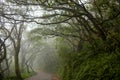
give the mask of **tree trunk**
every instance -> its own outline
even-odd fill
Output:
[[[0,64],[0,80],[3,80],[4,76],[3,78],[2,66],[1,68],[1,62]]]
[[[30,73],[29,66],[26,62],[26,65],[27,73]]]
[[[23,80],[22,76],[21,75],[19,64],[19,60],[18,56],[19,58],[18,53],[15,53],[14,59],[15,61],[15,71],[17,79],[18,80]]]

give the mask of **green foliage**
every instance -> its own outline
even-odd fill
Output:
[[[120,55],[120,51],[119,47],[120,37],[119,33],[115,33],[111,32],[113,33],[109,34],[106,41],[100,40],[102,39],[97,39],[90,43],[86,43],[85,42],[84,47],[80,53],[72,53],[74,52],[69,53],[67,58],[68,60],[69,61],[64,61],[64,65],[61,69],[61,74],[62,80],[118,80],[120,79],[119,74],[120,76],[120,58],[119,60]],[[64,50],[63,52],[65,53]],[[66,57],[66,54],[65,55]]]
[[[31,72],[29,73],[22,73],[22,77],[25,79],[32,76],[36,74],[35,72]]]
[[[78,71],[76,73],[75,77],[72,79],[77,80],[108,80],[112,79],[113,80],[117,80],[118,76],[119,78],[118,74],[120,74],[120,68],[119,70],[120,65],[118,64],[119,62],[117,61],[118,57],[117,58],[115,54],[111,54],[109,55],[104,53],[103,55],[102,53],[98,55],[93,58],[91,57],[92,58],[88,58],[78,65],[81,65],[78,67]]]

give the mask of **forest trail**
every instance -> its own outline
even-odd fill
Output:
[[[25,79],[26,80],[53,80],[51,78],[51,74],[46,73],[41,71],[40,71],[36,73],[37,74],[32,76],[32,77]]]
[[[41,72],[37,72],[36,75],[33,76],[29,78],[25,79],[26,80],[59,80],[57,77],[51,74],[43,72],[39,71]]]

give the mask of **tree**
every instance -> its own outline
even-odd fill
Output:
[[[2,1],[0,1],[0,8],[1,6],[0,11],[0,79],[2,80],[5,75],[4,74],[9,68],[7,57],[7,49],[6,45],[7,41],[9,38],[13,30],[12,26],[9,30],[9,34],[8,35],[4,29],[7,25],[8,23],[9,25],[8,19],[5,18],[3,14],[5,12],[4,9],[5,9],[4,5]],[[3,65],[4,65],[4,66],[3,67]]]
[[[19,57],[18,59],[19,56],[20,48],[22,36],[23,29],[22,26],[23,28],[23,23],[21,24],[20,25],[18,29],[16,25],[16,33],[14,33],[14,37],[16,38],[12,38],[11,36],[11,41],[13,42],[14,48],[15,53],[14,54],[15,68],[15,71],[18,79],[22,80],[21,74],[20,74],[19,61]],[[15,42],[15,40],[16,40],[16,41]]]
[[[68,39],[70,41],[76,40],[78,48],[78,53],[79,51],[82,43],[86,41],[91,43],[93,41],[96,39],[100,38],[101,39],[104,41],[106,41],[108,36],[114,32],[119,34],[120,30],[118,29],[119,19],[120,12],[119,10],[119,6],[120,6],[118,1],[113,1],[115,0],[109,1],[110,0],[102,1],[104,0],[98,1],[94,1],[96,0],[91,1],[91,0],[86,1],[78,0],[80,1],[74,0],[67,1],[65,0],[57,0],[53,1],[53,0],[48,1],[44,0],[39,0],[38,2],[39,4],[35,3],[37,2],[26,3],[26,4],[31,5],[39,5],[45,10],[45,14],[41,17],[37,17],[44,20],[43,22],[32,20],[38,24],[46,25],[42,28],[39,28],[35,30],[35,31],[39,29],[38,34],[44,33],[42,34],[45,35],[50,35],[57,36],[61,36]],[[47,25],[52,25],[46,28],[45,28]],[[24,5],[24,2],[23,3]],[[118,23],[115,23],[116,22]],[[57,25],[58,24],[60,25]],[[71,38],[68,38],[69,37]]]
[[[22,1],[20,4],[19,1],[16,1],[17,4],[26,5],[24,4],[31,5],[35,5],[40,6],[44,9],[49,13],[47,13],[41,17],[37,17],[40,18],[45,19],[45,20],[49,18],[50,19],[48,20],[53,20],[51,21],[52,22],[48,21],[48,23],[44,22],[46,23],[41,23],[37,21],[34,20],[35,18],[34,19],[33,17],[33,22],[37,22],[36,23],[45,25],[54,24],[65,23],[69,21],[72,22],[73,20],[79,24],[81,29],[86,30],[82,32],[85,32],[90,33],[90,32],[94,34],[94,35],[97,34],[96,36],[101,37],[104,41],[105,37],[106,39],[107,33],[106,29],[104,29],[104,23],[110,20],[111,20],[118,18],[116,17],[119,16],[119,12],[114,14],[113,13],[111,18],[111,15],[106,16],[105,13],[106,12],[108,12],[114,9],[115,9],[119,10],[116,8],[119,7],[119,5],[118,1],[111,0],[113,1],[106,0],[105,2],[101,1],[85,1],[79,0],[81,1],[73,0],[68,1],[64,0],[65,1],[61,0],[60,1],[56,0],[53,1],[53,0],[48,1],[44,0],[37,0],[39,1],[28,2]],[[115,7],[112,6],[113,4],[117,6],[117,7]],[[110,4],[109,6],[106,4]],[[90,9],[95,9],[93,10]],[[107,7],[104,7],[105,6]],[[58,19],[59,18],[61,19]]]
[[[119,11],[113,13],[113,10],[118,10],[119,6],[119,1],[117,1],[111,0],[113,1],[106,0],[105,2],[102,0],[103,1],[98,1],[92,0],[94,1],[89,0],[85,1],[79,0],[72,0],[68,1],[64,0],[65,1],[61,0],[49,0],[49,1],[44,0],[30,1],[32,0],[25,1],[21,1],[9,0],[15,4],[22,5],[38,6],[42,7],[45,11],[44,11],[46,14],[42,16],[32,16],[28,17],[24,16],[26,18],[24,19],[28,19],[31,22],[36,22],[34,23],[45,25],[54,24],[58,24],[62,23],[64,25],[63,23],[67,23],[68,24],[72,23],[72,25],[74,25],[73,29],[74,27],[75,31],[77,27],[77,29],[79,34],[80,34],[86,39],[88,37],[89,37],[88,39],[90,42],[89,38],[95,38],[94,36],[98,37],[104,40],[106,40],[108,34],[110,29],[109,27],[105,27],[109,25],[105,24],[110,21],[113,21],[119,17]],[[43,19],[45,20],[44,22],[38,21],[39,19]],[[111,12],[111,14],[107,16],[105,15],[108,14]],[[28,20],[24,20],[26,21]],[[112,6],[113,5],[115,6]],[[71,25],[70,26],[72,27]]]
[[[14,5],[16,4],[12,3],[8,0],[9,1],[1,1],[0,4],[1,4],[0,7],[1,5],[0,14],[0,18],[2,25],[1,23],[1,27],[3,34],[4,37],[9,36],[9,41],[13,42],[12,43],[13,48],[12,46],[13,50],[14,48],[14,57],[15,67],[15,71],[17,78],[17,79],[22,80],[21,73],[20,75],[19,60],[19,55],[21,43],[22,35],[22,33],[24,29],[23,26],[24,28],[24,16],[26,13],[26,8],[22,6]]]
[[[4,42],[0,39],[0,79],[2,80],[4,76],[3,74],[6,69],[4,70],[2,70],[1,65],[4,59],[5,61],[6,57],[6,47]]]
[[[20,56],[21,58],[20,59],[20,63],[22,68],[21,69],[22,72],[26,72],[25,71],[29,73],[32,71],[32,72],[36,69],[32,66],[34,66],[34,63],[37,58],[36,58],[39,54],[42,49],[42,47],[39,43],[39,42],[34,41],[30,40],[30,37],[27,37],[27,39],[23,40],[21,44]]]
[[[22,35],[22,33],[24,29],[23,27],[24,23],[22,23],[18,24],[14,23],[14,28],[12,34],[10,36],[10,41],[12,42],[14,50],[14,55],[15,67],[15,71],[17,78],[17,79],[22,80],[21,74],[20,73],[19,60],[19,55],[21,43]],[[10,33],[9,29],[5,29],[8,34]]]

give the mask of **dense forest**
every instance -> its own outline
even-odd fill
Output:
[[[120,80],[120,21],[120,0],[0,0],[0,80],[25,80],[30,77],[36,74],[37,71],[42,71],[59,76],[60,80]],[[59,79],[54,79],[57,80]]]

